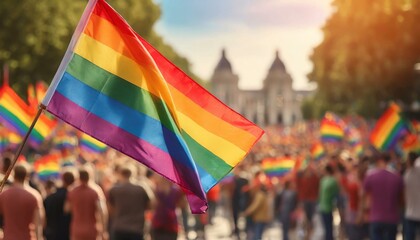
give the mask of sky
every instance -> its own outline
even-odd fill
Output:
[[[330,4],[331,0],[154,0],[161,6],[162,15],[156,26],[157,32],[179,53],[187,58],[191,62],[193,71],[204,80],[209,80],[221,56],[221,49],[226,49],[226,57],[230,60],[234,73],[239,76],[239,85],[241,89],[260,89],[277,50],[294,82],[293,85],[295,89],[310,89],[315,86],[308,83],[306,75],[311,71],[312,67],[309,57],[313,50],[322,40],[323,36],[320,30],[332,11]]]

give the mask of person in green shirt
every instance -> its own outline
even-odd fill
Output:
[[[337,181],[334,175],[334,170],[332,166],[328,165],[325,168],[325,174],[322,178],[320,182],[319,203],[319,211],[320,211],[323,223],[325,236],[325,240],[333,240],[333,217],[332,212],[334,208],[334,204],[337,196],[339,192],[339,186]]]

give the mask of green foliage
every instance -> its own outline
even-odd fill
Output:
[[[10,69],[11,83],[20,94],[26,94],[26,85],[40,80],[51,81],[64,54],[73,32],[87,2],[86,0],[65,0],[55,1],[47,0],[25,1],[3,0],[0,3],[0,64],[8,63]],[[186,58],[179,56],[173,48],[164,42],[162,38],[153,29],[154,25],[161,15],[160,8],[151,0],[109,0],[108,2],[127,20],[134,29],[138,33],[158,49],[161,53],[195,79],[199,79],[190,72],[190,64]]]
[[[338,113],[347,114],[355,113],[368,117],[375,117],[381,112],[380,105],[391,100],[400,101],[408,104],[419,97],[416,81],[420,81],[413,68],[416,62],[420,62],[420,31],[418,31],[418,23],[420,23],[420,1],[416,0],[397,1],[383,0],[357,0],[353,1],[335,0],[333,4],[335,10],[323,28],[324,38],[323,42],[315,48],[311,58],[314,65],[312,72],[308,76],[310,80],[318,84],[317,95],[310,104],[318,110],[313,110],[320,114],[325,110],[331,110]]]

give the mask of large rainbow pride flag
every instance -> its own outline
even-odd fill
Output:
[[[206,192],[212,187],[246,156],[250,149],[263,134],[263,130],[226,106],[170,62],[136,33],[117,12],[103,0],[90,0],[74,34],[68,49],[43,101],[48,111],[82,131],[139,161],[179,185],[185,192],[193,213],[203,213],[207,208]]]
[[[370,141],[375,148],[379,150],[389,150],[393,148],[396,144],[398,140],[405,132],[408,132],[408,128],[407,124],[400,114],[401,110],[397,104],[393,103],[383,114],[379,119],[371,133],[370,137]]]

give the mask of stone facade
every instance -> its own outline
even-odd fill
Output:
[[[215,69],[210,81],[211,87],[211,92],[222,101],[236,111],[240,113],[247,118],[261,126],[280,124],[288,126],[297,121],[301,120],[302,116],[300,106],[304,98],[312,92],[310,91],[294,91],[292,85],[293,81],[290,75],[287,73],[286,68],[277,51],[273,62],[264,80],[262,89],[254,90],[241,90],[238,85],[239,81],[239,77],[233,72],[231,64],[227,58],[225,50],[222,50],[222,55]]]

